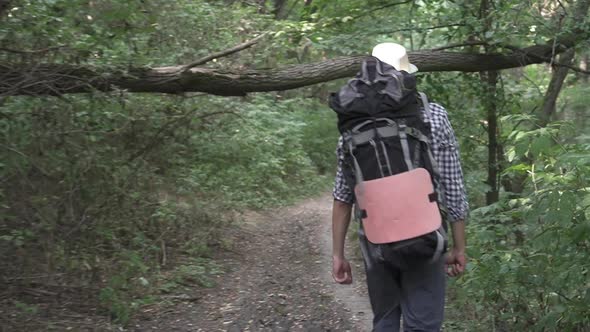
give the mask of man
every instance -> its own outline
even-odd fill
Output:
[[[465,220],[468,209],[456,138],[444,108],[436,103],[429,103],[431,128],[430,145],[432,153],[438,165],[446,203],[449,214],[447,218],[451,226],[453,245],[449,252],[433,262],[416,262],[394,251],[385,252],[384,246],[374,244],[368,241],[361,226],[359,230],[360,245],[365,265],[370,300],[374,316],[373,324],[375,331],[400,331],[400,318],[403,317],[404,331],[440,331],[443,319],[446,274],[453,277],[461,275],[465,270],[466,262],[465,249],[466,245],[465,232]],[[344,247],[347,230],[349,226],[354,198],[353,190],[348,186],[343,172],[344,162],[344,154],[340,138],[337,150],[338,166],[333,195],[334,199],[332,220],[333,244],[333,279],[340,284],[350,284],[352,280],[351,267],[344,254]],[[409,73],[417,71],[416,67],[408,62],[406,51],[400,44],[385,43],[376,46],[373,51],[373,56],[399,70],[404,70]]]

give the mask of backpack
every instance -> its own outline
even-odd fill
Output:
[[[369,242],[379,245],[385,245],[408,256],[436,260],[447,250],[446,221],[446,210],[441,192],[438,169],[429,147],[430,127],[430,112],[429,103],[425,94],[417,92],[415,76],[399,70],[373,57],[367,57],[362,64],[361,71],[336,93],[330,95],[330,107],[337,113],[339,130],[341,134],[344,157],[343,173],[350,188],[354,188],[355,203],[364,232]],[[424,118],[420,109],[420,103],[426,114]]]

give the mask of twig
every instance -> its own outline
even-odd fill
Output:
[[[566,63],[555,62],[555,57],[550,57],[552,58],[540,58],[547,62],[552,66],[560,67],[564,67],[579,73],[586,74],[590,75],[590,71],[579,68],[572,65],[564,64]]]
[[[563,4],[560,0],[557,0],[557,2],[561,8],[564,12],[566,16],[569,16],[569,14],[567,10]]]
[[[400,5],[406,4],[415,1],[413,0],[406,0],[408,1],[396,2],[387,4],[374,8],[369,9],[371,10],[367,10],[362,14],[357,15],[352,18],[357,19],[367,15],[374,12],[375,11],[384,9],[395,6]]]
[[[446,46],[435,48],[434,48],[429,51],[440,51],[448,49],[461,47],[468,46],[474,46],[489,45],[489,43],[482,41],[475,41],[471,42],[467,42],[454,44],[450,44]]]
[[[466,26],[466,24],[464,23],[451,23],[449,24],[444,24],[435,26],[427,27],[421,28],[423,27],[414,27],[404,28],[393,30],[388,30],[378,31],[378,33],[383,34],[388,34],[397,32],[412,31],[418,31],[433,30],[442,28],[453,27]]]
[[[166,245],[164,240],[161,240],[161,247],[162,255],[161,266],[166,266],[167,260],[167,256]]]
[[[150,150],[160,141],[160,135],[169,129],[173,130],[178,127],[172,127],[176,124],[183,124],[182,120],[186,119],[190,115],[198,111],[198,107],[197,109],[190,110],[176,118],[166,123],[161,127],[159,129],[149,142],[142,149],[138,151],[129,158],[128,163],[134,160]]]
[[[48,274],[29,276],[23,276],[11,278],[4,278],[5,283],[6,282],[10,282],[19,280],[34,279],[40,279],[44,278],[57,276],[66,274],[64,273],[56,273],[54,274]]]
[[[67,47],[67,45],[60,45],[52,47],[36,50],[19,50],[8,48],[0,48],[0,51],[9,52],[9,53],[26,54],[44,53],[62,48]]]
[[[87,207],[84,211],[82,216],[80,220],[77,225],[70,230],[65,236],[65,237],[63,238],[68,239],[70,235],[79,229],[84,223],[86,219],[88,210],[89,210],[89,207]]]
[[[203,119],[214,115],[223,114],[227,114],[240,115],[232,111],[215,111],[217,112],[212,112],[203,114],[195,117],[197,119]]]
[[[528,57],[532,57],[548,63],[552,66],[563,67],[570,69],[576,72],[586,74],[590,74],[590,70],[586,70],[570,65],[557,62],[553,61],[556,59],[555,58],[554,56],[550,57],[545,57],[533,54],[528,53],[521,49],[516,47],[506,45],[502,46],[504,47],[511,50],[516,53],[520,53]]]
[[[95,290],[100,290],[100,288],[98,287],[94,287],[89,285],[85,285],[63,284],[55,284],[36,282],[32,282],[31,285],[34,286],[44,287],[55,288],[74,289]],[[28,289],[33,289],[37,291],[44,291],[50,292],[48,291],[43,289],[37,288],[30,288]]]
[[[55,296],[59,294],[57,293],[39,289],[28,288],[24,288],[20,290],[23,291],[21,292],[34,296],[44,296],[42,295],[51,296]]]
[[[268,34],[264,33],[259,36],[251,40],[235,46],[231,48],[209,55],[193,62],[183,67],[183,71],[186,71],[194,67],[201,65],[210,61],[214,59],[230,55],[236,53],[252,46],[260,41],[264,37]]]
[[[45,176],[49,178],[51,178],[51,177],[50,173],[46,171],[35,163],[32,159],[32,158],[22,152],[11,147],[0,143],[0,147],[2,147],[9,151],[11,151],[21,156],[29,161],[32,166],[36,168]]]
[[[375,8],[370,8],[366,10],[364,10],[362,14],[359,14],[355,16],[352,16],[352,19],[355,20],[364,17],[373,13],[378,10],[380,10],[395,6],[400,5],[406,4],[415,1],[413,0],[405,0],[407,1],[389,3]],[[344,21],[340,20],[336,20],[338,21],[333,21],[328,23],[323,26],[325,28],[344,23]]]
[[[579,73],[590,75],[590,71],[589,70],[585,70],[574,66],[560,63],[554,63],[553,65],[560,67],[564,67]]]

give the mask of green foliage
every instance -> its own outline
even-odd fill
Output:
[[[250,104],[224,102],[225,108],[239,110],[238,116],[226,118],[213,125],[222,131],[204,131],[193,134],[191,140],[198,149],[194,157],[195,165],[185,179],[185,184],[194,185],[195,190],[221,194],[226,201],[240,205],[246,204],[261,207],[289,201],[303,194],[315,191],[325,182],[325,178],[317,174],[333,168],[334,148],[337,137],[335,118],[327,108],[314,102],[300,99],[278,102],[262,96],[255,96]]]
[[[11,2],[12,7],[0,30],[0,40],[7,45],[18,45],[22,49],[39,49],[61,47],[40,54],[54,61],[91,63],[97,65],[129,65],[183,63],[225,48],[227,43],[238,43],[242,37],[251,38],[251,34],[268,21],[261,17],[257,20],[242,20],[255,11],[251,8],[236,5],[229,8],[224,4],[217,2],[184,0],[171,2],[162,0],[150,1],[135,0],[123,1],[93,1],[75,0],[39,1],[21,0]],[[10,60],[31,60],[27,57],[16,57],[8,56]],[[227,27],[234,26],[240,33],[236,34],[234,30]]]
[[[35,314],[37,313],[39,309],[38,306],[34,305],[30,305],[19,301],[14,301],[14,306],[20,310],[21,310],[22,313],[26,315]]]
[[[137,307],[157,301],[156,295],[176,291],[187,285],[213,286],[211,276],[221,272],[211,257],[228,240],[219,238],[219,227],[224,227],[231,209],[261,207],[292,202],[295,198],[325,189],[335,168],[334,147],[337,137],[334,114],[324,106],[328,90],[335,90],[342,81],[294,91],[229,98],[198,95],[182,96],[136,95],[121,91],[52,97],[4,97],[0,98],[0,254],[10,258],[0,263],[1,276],[43,273],[66,275],[76,283],[97,285],[101,289],[97,297],[102,309],[120,323],[128,321]],[[248,71],[351,54],[367,54],[375,43],[394,40],[412,49],[428,49],[452,44],[466,52],[505,51],[547,40],[588,23],[564,24],[573,12],[573,2],[535,1],[489,1],[493,8],[484,14],[478,1],[364,1],[289,1],[285,20],[272,19],[272,2],[187,0],[69,1],[12,0],[0,23],[0,60],[4,63],[57,63],[80,64],[126,72],[130,67],[184,64],[248,40],[266,30],[271,36],[251,49],[210,62],[206,66]],[[590,197],[589,193],[589,137],[575,134],[588,131],[589,86],[585,77],[569,78],[561,95],[556,120],[546,127],[538,127],[538,114],[551,75],[544,65],[502,72],[495,99],[498,105],[501,184],[523,181],[523,189],[517,194],[506,185],[497,204],[486,206],[487,121],[484,106],[489,99],[479,74],[419,73],[420,89],[447,109],[459,142],[472,213],[469,234],[471,264],[469,274],[455,283],[453,309],[468,318],[449,322],[453,330],[576,331],[590,325],[588,269]],[[15,307],[25,316],[35,315],[38,307],[16,300]],[[488,46],[459,46],[466,41],[486,41]],[[587,43],[577,47],[581,57],[587,50]]]
[[[549,331],[573,331],[588,326],[590,314],[587,306],[590,287],[588,283],[590,266],[586,258],[590,251],[590,222],[588,210],[588,183],[586,179],[590,176],[588,153],[590,148],[589,144],[549,145],[545,137],[551,132],[564,131],[562,126],[554,129],[515,132],[513,136],[516,146],[526,142],[518,152],[535,156],[535,164],[522,170],[518,167],[513,167],[506,172],[529,172],[533,191],[522,197],[504,200],[496,204],[476,209],[470,218],[475,221],[470,227],[470,253],[472,260],[468,277],[458,281],[455,288],[466,307],[473,307],[469,312],[487,328],[508,328],[512,330]],[[537,146],[540,139],[543,143],[543,149]],[[474,307],[469,304],[474,301],[480,305]]]

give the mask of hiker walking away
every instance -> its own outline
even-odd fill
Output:
[[[331,94],[330,106],[338,114],[338,125],[341,135],[337,148],[338,166],[333,195],[334,199],[332,220],[333,250],[333,279],[340,284],[350,284],[352,280],[351,267],[344,254],[345,239],[354,204],[355,219],[359,221],[359,239],[365,267],[370,300],[374,316],[373,323],[374,331],[400,331],[400,321],[403,316],[403,331],[440,331],[443,319],[446,276],[459,276],[465,271],[466,261],[465,219],[468,209],[456,139],[445,110],[441,105],[428,102],[426,95],[417,92],[414,73],[419,69],[409,63],[405,47],[394,43],[384,43],[375,46],[371,56],[363,61],[361,71],[336,93]],[[447,251],[447,221],[452,233],[452,247]]]

